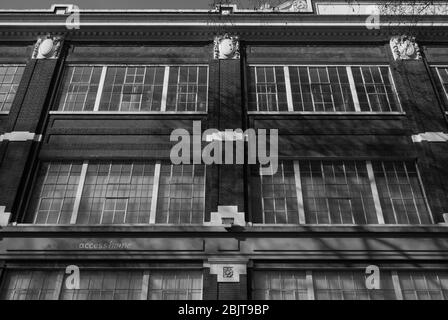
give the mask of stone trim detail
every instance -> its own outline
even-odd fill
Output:
[[[35,44],[32,55],[32,59],[58,59],[61,50],[63,38],[60,36],[55,36],[48,34],[44,36],[40,36]]]
[[[311,2],[311,0],[291,0],[283,3],[275,7],[274,10],[282,11],[297,12],[313,12],[313,8]]]
[[[412,141],[415,143],[419,143],[424,141],[433,142],[447,142],[448,140],[448,135],[447,133],[439,132],[426,132],[424,133],[423,133],[412,135]]]
[[[238,212],[237,206],[218,206],[218,212],[211,212],[211,218],[210,222],[204,222],[204,225],[209,226],[224,226],[228,227],[235,226],[246,226],[245,216],[245,212]]]
[[[0,135],[0,142],[3,141],[27,141],[31,140],[39,142],[41,141],[42,135],[37,134],[25,131],[12,131],[14,132],[7,133]]]
[[[444,222],[441,223],[443,224],[448,224],[448,213],[444,213],[442,214]]]
[[[226,282],[236,283],[240,282],[240,275],[244,275],[247,274],[247,261],[229,260],[213,259],[209,259],[208,262],[205,262],[204,265],[205,268],[210,268],[210,274],[217,275],[217,282],[221,283]]]
[[[8,225],[9,224],[9,220],[11,215],[11,213],[7,212],[5,212],[6,208],[5,206],[0,206],[0,227],[3,227]]]
[[[216,36],[214,40],[214,59],[240,59],[239,41],[239,37],[228,33],[224,33],[226,34]]]
[[[396,36],[391,38],[390,42],[390,46],[395,60],[417,60],[421,59],[420,49],[418,45],[415,40],[415,37],[404,35],[400,36]]]

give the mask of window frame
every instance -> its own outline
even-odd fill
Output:
[[[124,114],[140,115],[163,114],[181,114],[190,115],[207,114],[209,106],[210,74],[210,68],[209,64],[91,64],[81,64],[71,63],[64,66],[64,72],[71,67],[101,67],[101,74],[95,99],[94,110],[90,111],[70,111],[58,110],[59,105],[62,95],[56,100],[52,109],[49,113],[52,114],[68,114],[72,115],[81,114],[83,115],[88,114],[112,115],[117,114],[123,115]],[[102,111],[98,110],[102,96],[108,67],[123,67],[127,68],[138,67],[164,67],[164,78],[161,102],[161,111]],[[168,93],[170,67],[207,67],[206,94],[206,105],[204,111],[170,111],[162,110],[165,103],[165,109]],[[58,90],[61,91],[64,84],[65,77],[63,76]]]
[[[201,290],[201,296],[199,301],[204,299],[204,270],[201,268],[187,268],[171,267],[173,266],[158,269],[153,267],[134,267],[130,266],[117,268],[105,267],[95,265],[93,266],[86,266],[81,270],[81,277],[82,275],[82,270],[85,272],[106,272],[110,271],[131,273],[140,271],[142,274],[140,300],[149,300],[150,292],[150,281],[151,275],[162,273],[169,273],[173,274],[186,273],[200,273],[201,282],[200,286]],[[7,284],[8,275],[12,272],[43,272],[54,273],[56,280],[54,287],[54,291],[52,300],[63,300],[61,298],[63,294],[63,286],[68,275],[65,272],[65,267],[63,268],[42,266],[35,266],[27,267],[23,265],[13,266],[5,269],[4,274],[0,282],[1,293],[4,294],[5,285]]]
[[[248,115],[318,115],[398,115],[402,115],[406,114],[404,110],[398,93],[393,75],[389,64],[384,64],[315,64],[247,64],[248,74],[250,74],[252,67],[283,67],[288,107],[288,111],[263,111],[247,110]],[[347,71],[347,75],[349,80],[353,104],[356,111],[295,111],[294,108],[292,94],[292,88],[289,73],[289,67],[327,67],[345,67]],[[398,106],[401,111],[360,111],[360,104],[354,81],[352,67],[387,67],[392,87],[393,93],[396,97]],[[258,96],[256,91],[257,100],[256,104],[258,109]],[[248,77],[246,81],[255,80]],[[250,87],[248,83],[247,85],[248,89]],[[256,88],[256,84],[254,81],[254,85]]]
[[[339,267],[332,269],[328,269],[328,267],[308,267],[304,266],[299,268],[281,267],[274,266],[266,267],[257,267],[253,269],[250,274],[251,279],[250,284],[250,294],[252,299],[254,298],[255,286],[255,273],[261,273],[263,274],[289,272],[290,273],[305,274],[306,287],[308,300],[316,300],[317,292],[314,279],[314,273],[318,273],[321,272],[330,274],[333,273],[350,272],[353,274],[359,273],[368,276],[365,272],[365,267]],[[385,266],[381,268],[380,280],[384,275],[383,274],[385,271],[393,288],[387,290],[393,290],[395,295],[396,300],[404,300],[404,290],[401,286],[401,280],[400,275],[405,275],[409,273],[414,276],[422,272],[425,277],[429,273],[434,273],[439,277],[439,273],[447,272],[445,268],[437,267],[425,267],[418,269],[407,267],[402,268],[400,267]],[[440,301],[448,300],[448,294],[447,299],[443,299]]]
[[[430,65],[430,70],[432,67],[435,71],[437,75],[439,82],[444,94],[443,100],[445,109],[445,114],[448,115],[448,90],[445,88],[443,80],[441,76],[440,71],[439,69],[443,68],[444,69],[448,69],[448,65],[446,64],[442,64],[444,65]],[[446,84],[448,85],[448,81]],[[434,89],[437,90],[437,88]]]
[[[284,160],[280,159],[280,161],[291,161],[293,165],[297,195],[297,203],[299,222],[298,224],[287,224],[283,223],[279,224],[268,223],[264,223],[265,219],[265,214],[261,189],[260,192],[261,213],[263,222],[254,222],[253,225],[259,227],[259,226],[274,227],[309,226],[327,226],[331,227],[346,226],[384,226],[388,227],[405,226],[419,227],[428,224],[386,224],[378,190],[377,182],[373,168],[372,162],[386,162],[388,161],[383,159],[375,160],[361,160],[366,166],[368,175],[370,182],[370,188],[374,202],[376,215],[379,223],[373,224],[326,224],[306,223],[306,216],[304,207],[303,188],[300,170],[300,160],[295,159],[291,160]],[[430,206],[428,200],[417,162],[412,159],[396,160],[405,163],[408,161],[413,163],[416,170],[418,183],[421,190],[427,212],[432,225],[435,225],[434,217]],[[260,169],[260,188],[262,188],[261,179],[261,166]],[[341,161],[357,161],[352,159],[344,159]],[[327,161],[324,159],[313,159],[315,161]]]
[[[5,63],[0,63],[0,67],[23,67],[24,69],[19,81],[17,84],[17,90],[15,94],[14,93],[14,97],[11,102],[11,108],[8,110],[3,110],[4,106],[4,102],[2,103],[0,103],[0,115],[4,114],[5,115],[9,114],[14,103],[15,98],[16,100],[18,89],[20,88],[20,84],[23,78],[24,72],[25,74],[26,64],[22,63],[9,63],[11,64]]]
[[[49,226],[119,226],[151,225],[166,226],[203,226],[205,222],[207,185],[207,166],[202,164],[192,164],[189,166],[204,166],[204,170],[203,203],[203,219],[202,223],[160,223],[156,222],[157,218],[157,209],[159,193],[161,168],[163,161],[153,161],[154,168],[153,184],[151,202],[151,209],[149,213],[149,223],[139,223],[101,224],[80,224],[76,223],[78,218],[79,210],[86,179],[89,162],[89,160],[84,160],[81,164],[81,171],[77,186],[70,223],[63,224],[53,223],[49,224],[41,223],[35,223],[37,219],[36,209],[33,211],[32,222],[28,223],[18,223],[18,225]],[[72,165],[74,161],[61,161]],[[104,212],[105,200],[102,207],[102,216]],[[40,167],[46,161],[39,163],[39,167]],[[40,196],[37,205],[42,201]],[[103,161],[109,165],[111,161]],[[114,197],[104,197],[104,199],[109,198],[116,198]],[[37,179],[35,179],[33,187],[37,181]],[[115,197],[123,199],[127,197]],[[177,165],[170,164],[171,167]],[[38,169],[36,172],[36,177],[37,178]],[[31,214],[30,212],[26,212],[27,214]],[[51,164],[51,161],[46,162]],[[26,206],[29,207],[30,203]],[[94,163],[97,161],[91,161]]]

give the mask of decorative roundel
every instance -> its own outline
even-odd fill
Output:
[[[47,57],[51,55],[53,51],[54,43],[52,39],[47,39],[43,40],[39,47],[39,54],[42,56]]]
[[[410,42],[408,41],[406,44],[406,53],[409,57],[410,56],[414,55],[415,51],[415,49],[414,45]]]
[[[224,55],[224,56],[229,57],[233,55],[235,51],[235,47],[234,42],[230,39],[223,39],[219,44],[219,52]]]

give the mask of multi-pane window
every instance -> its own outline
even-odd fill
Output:
[[[251,98],[250,101],[250,110],[267,111],[287,111],[288,109],[285,82],[285,78],[283,70],[283,67],[259,66],[255,67],[251,67],[251,80],[249,83],[250,89],[249,89]]]
[[[384,217],[385,223],[394,224],[429,224],[431,221],[427,206],[420,185],[418,173],[414,164],[409,162],[405,163],[401,162],[374,162],[373,167],[378,188],[379,196]]]
[[[57,271],[31,270],[16,270],[8,272],[3,283],[1,292],[0,293],[1,300],[50,300],[57,299],[58,293],[56,287],[58,278],[61,278]]]
[[[445,99],[444,98],[445,104],[445,110],[447,110],[448,102],[448,66],[436,66],[433,68],[435,75],[439,78],[442,89],[443,90]]]
[[[264,215],[264,223],[286,224],[285,223],[295,224],[299,223],[298,208],[297,196],[293,163],[291,162],[283,162],[279,164],[277,172],[272,175],[262,175],[262,188],[261,192],[262,196],[262,204]]]
[[[160,177],[156,221],[158,223],[181,224],[198,224],[203,222],[205,185],[205,167],[200,165],[179,165],[175,166],[161,163]]]
[[[278,171],[272,176],[267,175],[253,176],[252,179],[259,179],[261,187],[259,191],[263,214],[263,223],[270,224],[306,224],[432,224],[431,217],[419,179],[415,163],[411,162],[385,161],[315,161],[280,161]]]
[[[101,76],[102,68],[98,66],[72,66],[67,68],[65,75],[65,80],[61,92],[58,109],[62,111],[92,111],[94,110],[97,93]]]
[[[378,223],[371,187],[365,162],[357,161],[339,161],[335,162],[325,161],[300,161],[300,173],[302,185],[304,209],[307,223],[318,224],[374,224]]]
[[[167,94],[166,111],[206,111],[207,100],[208,68],[205,66],[171,66],[169,72],[169,78]]]
[[[292,272],[284,271],[280,272],[272,271],[267,272],[255,272],[253,282],[253,298],[256,300],[309,300],[307,287],[306,272],[304,271]]]
[[[80,289],[67,288],[65,284],[66,276],[63,270],[28,271],[14,270],[7,271],[1,292],[1,299],[10,300],[137,300],[202,300],[202,273],[198,271],[181,271],[175,270],[171,271],[133,270],[126,269],[118,270],[84,270],[80,268]]]
[[[66,224],[70,223],[81,173],[82,163],[64,163],[55,162],[51,163],[44,163],[41,167],[38,176],[37,185],[41,186],[39,191],[32,194],[32,206],[35,210],[34,218],[33,222],[37,224]]]
[[[143,271],[96,271],[80,271],[80,285],[79,289],[68,289],[63,284],[60,297],[61,300],[140,300],[142,295]]]
[[[149,223],[149,213],[151,209],[151,203],[153,190],[155,163],[121,163],[117,162],[113,163],[95,163],[93,162],[88,164],[87,170],[76,223],[81,224],[113,224],[136,223]]]
[[[101,100],[99,107],[99,111],[160,111],[162,98],[164,74],[165,70],[164,66],[130,67],[111,67],[107,68]]]
[[[399,112],[401,109],[390,72],[388,66],[263,66],[250,66],[249,81],[249,111],[272,112],[286,111],[293,112]]]
[[[171,272],[168,271],[164,272],[152,272],[149,279],[148,300],[202,300],[202,273],[198,271],[180,272]]]
[[[352,67],[353,76],[355,81],[357,94],[361,111],[384,112],[392,112],[400,111],[400,106],[396,95],[394,92],[394,87],[391,75],[388,67],[368,66]]]
[[[7,112],[10,110],[20,82],[22,76],[24,71],[25,66],[15,65],[0,65],[0,112]]]
[[[367,282],[371,285],[371,281],[367,279],[368,275],[362,270],[343,270],[339,271],[319,270],[297,270],[293,271],[255,271],[252,280],[252,295],[253,299],[269,300],[376,300],[448,300],[448,272],[430,270],[426,271],[382,271],[379,280],[379,287],[372,288],[367,286]]]
[[[448,272],[399,272],[399,281],[404,301],[405,300],[448,300]]]
[[[380,277],[380,289],[368,289],[366,286],[366,274],[362,272],[344,271],[340,271],[338,272],[313,272],[313,283],[315,298],[317,300],[395,300],[396,298],[391,276],[389,272],[383,271]]]
[[[349,80],[348,79],[346,67],[309,67],[304,66],[300,67],[289,67],[292,96],[294,111],[310,111],[333,112],[338,111],[342,112],[347,111],[355,111]]]
[[[110,162],[58,163],[42,163],[37,179],[29,208],[28,221],[38,224],[144,224],[153,223],[186,224],[202,224],[204,217],[205,189],[205,167],[201,165],[176,165],[154,162]]]
[[[63,87],[60,95],[58,111],[108,111],[123,112],[174,111],[203,112],[207,111],[208,89],[208,66],[196,65],[174,66],[155,65],[151,66],[118,66],[111,65],[107,66],[71,66],[67,68]]]

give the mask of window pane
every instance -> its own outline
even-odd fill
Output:
[[[174,271],[166,271],[162,272],[152,272],[150,275],[148,294],[148,300],[202,300],[202,273],[198,271],[190,271],[186,272]]]
[[[317,300],[395,300],[396,298],[391,278],[390,272],[382,271],[380,279],[380,289],[367,289],[366,284],[366,275],[363,269],[359,271],[343,271],[335,272],[325,271],[313,272],[313,282],[315,298]]]
[[[373,224],[378,222],[370,183],[365,162],[359,161],[300,161],[300,170],[306,223],[319,224]]]
[[[57,293],[56,282],[57,284],[58,271],[22,270],[11,270],[6,273],[5,280],[1,292],[1,299],[10,300],[47,300],[58,299],[55,295]]]
[[[168,111],[205,111],[207,104],[208,72],[208,67],[204,66],[170,66],[169,79],[166,109]]]
[[[276,173],[272,175],[261,175],[261,190],[264,219],[264,223],[269,224],[297,224],[299,223],[296,187],[293,164],[292,162],[281,162]]]
[[[60,96],[58,110],[63,111],[93,111],[101,74],[102,67],[98,66],[71,66],[66,69],[64,80],[64,84]]]
[[[16,65],[0,65],[0,111],[6,112],[10,111],[12,104],[25,68],[24,66]]]
[[[295,67],[290,66],[289,70],[291,82],[291,87],[294,109],[296,111],[313,111],[332,112],[355,111],[349,83],[345,67],[305,67],[307,66]]]
[[[202,224],[204,217],[205,189],[205,166],[201,165],[174,165],[162,163],[161,168],[157,207],[156,223],[181,224]]]
[[[249,87],[250,90],[249,95],[252,100],[249,103],[251,111],[287,111],[286,91],[283,67],[250,67],[251,78],[255,85]]]
[[[317,112],[352,112],[356,111],[346,67],[338,66],[284,66],[288,67],[292,102],[294,111]],[[375,66],[351,67],[361,110],[363,111],[389,112],[401,110],[388,67]],[[249,71],[249,111],[288,111],[286,95],[286,85],[284,75],[283,66],[250,66]]]
[[[86,177],[81,199],[78,215],[77,224],[122,224],[149,223],[149,217],[151,206],[155,164],[139,162],[129,163],[123,162],[99,163],[91,162],[88,166]]]
[[[75,198],[81,172],[81,163],[52,162],[42,164],[40,168],[36,184],[32,194],[29,217],[32,218],[32,222],[39,224],[68,224],[72,215]]]
[[[165,66],[107,66],[105,77],[98,110],[105,111],[140,112],[149,111],[161,111],[163,98],[165,70]],[[169,82],[166,111],[206,111],[208,96],[208,66],[169,66]],[[96,99],[103,66],[71,66],[67,68],[63,87],[60,94],[58,111],[93,111]]]
[[[61,300],[131,300],[140,299],[140,297],[143,285],[143,271],[108,271],[97,270],[93,271],[80,271],[80,289],[68,289],[63,284],[61,295]]]
[[[123,111],[127,112],[146,111],[161,111],[161,104],[163,87],[163,83],[165,68],[160,66],[122,67],[118,67],[108,66],[104,86],[99,109],[101,111]]]
[[[430,214],[425,201],[422,189],[414,163],[408,162],[389,161],[387,162],[374,162],[373,167],[384,218],[386,224],[432,224]]]
[[[287,272],[283,271],[279,272],[273,272],[255,272],[253,279],[253,298],[261,300],[308,300],[308,295],[306,283],[306,275],[305,271]]]
[[[398,273],[400,285],[404,300],[448,300],[448,272],[433,271],[417,272],[408,272],[402,271]]]
[[[359,99],[361,111],[384,112],[396,112],[401,110],[394,87],[390,72],[388,67],[370,66],[364,66],[360,67],[352,67],[356,90]]]

